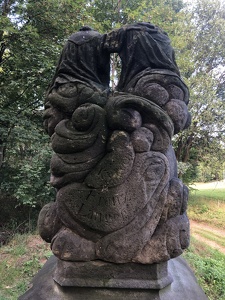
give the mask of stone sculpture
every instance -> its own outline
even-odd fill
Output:
[[[92,262],[97,260],[119,264],[131,263],[148,265],[167,261],[171,258],[179,256],[189,243],[189,223],[186,213],[188,194],[188,188],[178,179],[176,161],[171,142],[172,136],[190,125],[190,115],[187,108],[189,97],[188,89],[180,77],[168,36],[159,28],[149,23],[137,23],[132,25],[128,25],[103,35],[86,26],[69,38],[63,50],[55,75],[49,88],[46,100],[45,127],[52,140],[53,155],[51,162],[51,183],[57,190],[56,201],[48,204],[43,208],[39,216],[39,231],[43,239],[50,243],[53,252],[60,262]],[[110,93],[109,83],[110,75],[110,53],[118,53],[123,64],[116,93]]]

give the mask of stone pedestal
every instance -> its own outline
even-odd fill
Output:
[[[111,265],[103,262],[95,262],[88,266],[89,272],[83,277],[86,268],[85,263],[80,263],[80,266],[74,267],[69,262],[63,267],[64,272],[59,274],[57,270],[57,260],[53,255],[35,277],[32,282],[31,287],[25,294],[21,296],[18,300],[87,300],[144,300],[179,300],[183,299],[194,300],[207,300],[207,297],[197,283],[194,274],[183,258],[179,257],[168,262],[168,274],[166,269],[166,265],[159,266],[155,265],[149,267],[155,268],[156,274],[154,279],[149,271],[149,278],[146,277],[148,272],[146,266],[140,266],[139,273],[134,273],[135,267],[130,264],[126,265],[123,273],[122,269],[122,265],[116,265],[114,271]],[[157,281],[163,285],[167,282],[168,285],[161,289],[155,285]],[[68,279],[68,269],[75,271],[74,275]],[[107,277],[104,279],[96,270],[102,267],[103,275]],[[59,280],[63,284],[68,286],[61,286],[54,280]],[[67,278],[67,282],[63,282],[63,278]],[[100,286],[96,288],[96,282]],[[83,284],[79,288],[77,284]],[[111,279],[108,278],[111,272]],[[94,277],[95,270],[97,276]],[[171,284],[171,280],[170,274],[173,280]],[[152,283],[154,287],[150,287]]]
[[[56,268],[54,273],[53,278],[61,287],[77,287],[110,288],[135,289],[161,289],[168,285],[172,282],[172,278],[168,272],[167,262],[149,265],[131,263],[123,264],[117,264],[101,261],[99,260],[87,262],[73,262],[58,260]]]

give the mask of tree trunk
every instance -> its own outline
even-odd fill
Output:
[[[190,155],[190,151],[192,146],[193,140],[193,136],[189,136],[191,137],[188,137],[185,147],[182,159],[183,160],[181,161],[186,163],[188,160]]]
[[[4,0],[2,4],[2,17],[7,17],[8,13],[9,14],[12,3],[16,1],[8,0]],[[6,49],[6,45],[3,38],[4,32],[3,30],[0,30],[0,64],[1,64],[3,60],[3,56]]]
[[[3,161],[3,149],[4,151],[3,145],[0,145],[0,168],[1,168]]]
[[[176,151],[175,149],[175,153],[177,160],[178,161],[185,162],[185,164],[188,160],[190,155],[190,151],[193,143],[194,138],[192,134],[191,136],[190,136],[184,140],[183,141],[182,136],[178,142],[178,145]]]

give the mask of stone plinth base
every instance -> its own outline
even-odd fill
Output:
[[[157,264],[147,265],[131,263],[123,264],[117,264],[104,262],[99,260],[88,262],[71,262],[58,260],[55,272],[54,273],[53,278],[60,286],[87,287],[115,288],[146,289],[161,289],[168,285],[172,282],[172,278],[168,273],[167,262]]]
[[[146,274],[142,269],[142,274],[135,274],[133,264],[130,264],[125,271],[120,274],[120,270],[121,266],[117,266],[111,277],[117,280],[102,279],[97,282],[105,282],[105,286],[97,287],[90,287],[91,282],[95,286],[97,275],[94,278],[94,269],[100,264],[102,264],[102,271],[106,274],[110,273],[111,264],[105,266],[105,271],[103,265],[106,263],[96,262],[92,266],[93,273],[91,272],[85,276],[86,263],[81,263],[74,274],[79,270],[78,276],[68,276],[71,271],[71,267],[75,271],[74,267],[66,263],[61,271],[57,267],[57,259],[52,256],[44,266],[34,278],[30,289],[17,300],[94,300],[179,300],[183,299],[194,300],[207,300],[207,298],[202,290],[197,283],[194,275],[184,259],[179,257],[168,262],[168,270],[173,279],[172,283],[161,289],[154,287],[150,288],[148,284],[158,282],[162,278],[171,280],[165,268],[165,265],[160,267],[156,265],[154,267],[158,273],[158,278],[151,277],[147,286],[145,286],[146,282]],[[63,284],[82,283],[84,287],[72,286],[61,286],[54,280],[58,280]],[[119,276],[123,284],[129,284],[124,288],[121,283],[119,286]],[[85,282],[85,277],[88,280]],[[135,286],[129,286],[130,284]],[[63,280],[68,280],[67,282]]]

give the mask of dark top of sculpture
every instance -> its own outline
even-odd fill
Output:
[[[89,27],[85,26],[75,33],[70,36],[62,52],[51,87],[56,87],[57,85],[64,84],[70,82],[78,82],[87,84],[92,86],[100,90],[108,89],[110,77],[109,72],[110,68],[109,59],[109,53],[103,50],[103,35]]]
[[[122,62],[122,69],[118,86],[118,90],[123,90],[124,88],[131,79],[140,72],[148,68],[155,69],[165,69],[173,71],[179,75],[179,71],[175,61],[174,52],[173,48],[171,47],[170,40],[167,34],[158,27],[155,26],[150,23],[136,23],[132,25],[127,25],[117,30],[114,30],[106,35],[106,39],[104,45],[105,49],[111,52],[118,52]]]
[[[88,26],[82,27],[78,32],[71,35],[68,40],[62,52],[53,81],[52,86],[69,82],[83,82],[96,87],[101,90],[109,88],[109,54],[117,52],[121,58],[122,64],[122,68],[118,85],[118,90],[122,91],[129,81],[136,75],[147,68],[156,69],[165,69],[170,70],[179,75],[179,71],[175,60],[173,47],[171,47],[170,40],[167,34],[158,27],[148,23],[134,23],[136,24],[124,26],[107,34],[102,35]]]

